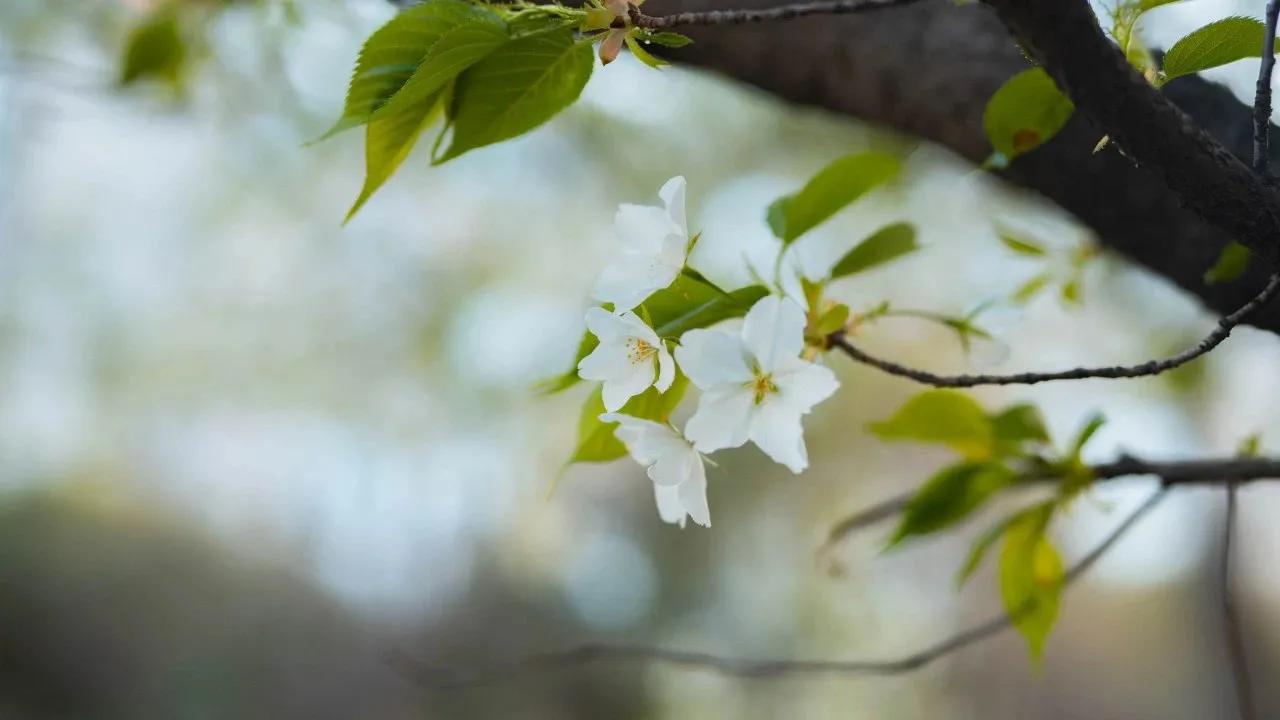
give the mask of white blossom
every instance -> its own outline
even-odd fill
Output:
[[[658,192],[664,207],[621,204],[615,217],[615,232],[622,245],[621,257],[604,269],[596,284],[594,295],[599,302],[613,304],[616,312],[631,310],[653,293],[670,285],[685,266],[689,240],[685,211],[686,180],[680,175],[666,182]]]
[[[750,440],[773,459],[799,474],[809,464],[800,418],[833,393],[839,385],[831,369],[803,360],[805,313],[793,300],[770,295],[757,302],[747,314],[739,334],[715,330],[692,330],[682,335],[675,359],[691,382],[702,391],[696,411],[685,426],[685,435],[701,453],[740,446]]]
[[[578,363],[579,376],[585,379],[603,381],[602,396],[605,409],[611,412],[618,410],[632,397],[642,392],[652,385],[664,393],[674,381],[675,367],[672,356],[654,330],[632,312],[616,314],[594,306],[586,312],[586,326],[599,340],[599,345]]]
[[[648,477],[654,482],[655,500],[659,514],[664,522],[685,526],[688,517],[696,523],[709,528],[710,519],[706,493],[707,488],[704,463],[700,453],[670,425],[615,413],[605,413],[598,418],[604,423],[618,422],[615,434],[636,461],[646,467]]]

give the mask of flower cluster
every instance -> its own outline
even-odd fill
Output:
[[[691,243],[685,215],[685,179],[676,176],[660,188],[661,207],[623,204],[616,213],[615,232],[622,246],[619,259],[604,270],[595,287],[595,299],[611,308],[593,307],[586,314],[586,327],[600,342],[577,366],[580,377],[602,382],[603,422],[618,424],[614,433],[653,481],[660,518],[683,526],[687,518],[709,527],[704,454],[752,442],[773,459],[799,474],[808,464],[801,420],[814,406],[834,393],[839,384],[830,368],[804,360],[806,312],[794,299],[778,294],[765,295],[750,308],[736,333],[721,329],[691,329],[676,337],[663,337],[645,320],[643,303],[655,293],[669,287],[685,270]],[[700,392],[696,408],[681,432],[669,423],[622,413],[629,400],[653,387],[661,393],[671,388],[678,368]]]

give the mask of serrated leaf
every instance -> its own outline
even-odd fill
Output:
[[[1042,257],[1047,254],[1046,250],[1040,245],[1030,240],[1018,237],[1007,231],[1001,230],[998,234],[1001,243],[1014,252],[1022,255],[1036,257]]]
[[[1000,562],[1000,589],[1005,608],[1015,626],[1026,640],[1030,656],[1037,661],[1042,655],[1045,642],[1057,618],[1063,579],[1063,565],[1060,557],[1045,535],[1054,505],[1048,505],[1037,511],[1020,517],[1005,530]]]
[[[579,441],[569,462],[606,462],[626,456],[626,448],[616,437],[614,433],[617,423],[604,423],[598,417],[605,412],[601,387],[597,387],[585,402],[579,418]],[[682,373],[677,373],[674,381],[666,393],[660,393],[653,386],[628,401],[619,412],[626,415],[658,422],[667,422],[687,390],[688,380]]]
[[[928,390],[909,399],[890,419],[869,425],[871,431],[886,440],[901,440],[942,444],[971,459],[984,459],[992,455],[994,432],[991,421],[976,402],[964,394],[950,390]]]
[[[1261,56],[1263,41],[1266,33],[1265,26],[1260,21],[1245,17],[1228,17],[1197,29],[1175,43],[1164,56],[1163,70],[1165,81],[1227,64],[1242,59]]]
[[[677,338],[688,330],[706,327],[721,321],[745,315],[758,300],[769,294],[768,290],[762,286],[754,285],[730,292],[724,291],[705,280],[688,273],[681,273],[669,287],[653,293],[640,307],[649,314],[651,324],[660,337]]]
[[[1044,512],[1050,512],[1055,501],[1049,500],[1014,513],[1004,518],[985,531],[972,545],[964,563],[958,572],[955,581],[958,587],[964,585],[972,575],[980,566],[987,552],[1003,535],[1010,526],[1030,514]]]
[[[779,199],[770,208],[767,216],[771,229],[785,244],[795,240],[865,194],[895,177],[900,172],[901,162],[894,156],[883,152],[871,151],[839,158],[822,169],[796,194]]]
[[[985,133],[995,152],[1008,161],[1045,143],[1060,131],[1074,112],[1074,105],[1058,88],[1050,76],[1042,68],[1032,68],[1015,75],[1003,84],[989,100],[984,110],[983,123]]]
[[[879,229],[847,253],[837,262],[832,271],[832,278],[838,278],[862,272],[892,261],[918,249],[915,227],[909,223],[895,223]]]
[[[904,510],[901,520],[889,544],[892,546],[911,536],[926,535],[955,525],[970,515],[998,491],[1013,484],[1017,478],[1016,473],[998,462],[966,462],[947,467],[935,474],[911,499]]]
[[[460,27],[489,25],[495,16],[492,11],[460,0],[429,0],[397,14],[368,38],[362,48],[350,83],[342,115],[332,128],[318,139],[323,140],[343,130],[365,124],[373,115],[396,95],[419,69],[437,43]],[[427,90],[419,94],[425,97],[435,91]]]
[[[366,178],[360,194],[343,221],[348,222],[364,204],[400,166],[411,151],[420,135],[440,114],[439,93],[413,107],[388,116],[374,119],[366,125]]]
[[[131,30],[126,41],[119,82],[123,85],[128,85],[147,78],[164,80],[175,85],[181,82],[188,55],[188,48],[182,34],[177,12],[169,7],[164,7],[150,14]]]
[[[414,72],[399,90],[380,108],[372,114],[375,119],[408,110],[412,112],[416,105],[437,94],[441,89],[464,71],[495,51],[508,40],[509,32],[507,25],[497,14],[480,7],[475,8],[480,11],[448,29],[434,42]]]
[[[452,109],[453,133],[449,148],[435,163],[443,163],[471,150],[520,135],[541,125],[577,99],[592,72],[593,58],[590,42],[576,42],[572,31],[566,28],[513,39],[458,77]]]
[[[1212,267],[1205,274],[1203,278],[1206,284],[1215,284],[1232,281],[1239,277],[1247,270],[1252,258],[1252,253],[1247,247],[1233,240],[1225,246]]]

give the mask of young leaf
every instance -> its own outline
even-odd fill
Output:
[[[329,131],[318,139],[323,140],[343,130],[364,124],[414,76],[438,42],[460,27],[477,27],[493,23],[493,12],[462,0],[429,0],[397,14],[368,38],[362,48],[350,83],[342,116]],[[429,89],[418,94],[423,98],[435,91]]]
[[[915,227],[909,223],[894,223],[878,230],[847,253],[837,262],[832,271],[832,279],[859,273],[889,262],[918,249]]]
[[[1083,449],[1096,432],[1105,424],[1106,420],[1105,416],[1098,414],[1093,414],[1079,432],[1073,443],[1071,453],[1071,457],[1079,459]]]
[[[971,459],[984,459],[992,455],[994,431],[990,420],[979,405],[966,395],[952,390],[928,390],[909,399],[889,420],[870,424],[869,429],[885,440],[903,440],[943,444]]]
[[[590,43],[575,41],[572,31],[566,28],[523,37],[510,41],[462,74],[458,79],[452,109],[453,135],[449,148],[435,163],[443,163],[468,151],[520,135],[541,125],[577,99],[592,72],[593,56]]]
[[[769,294],[765,287],[754,285],[730,292],[724,291],[705,280],[683,272],[669,287],[654,293],[640,307],[649,314],[652,325],[659,336],[666,338],[676,338],[688,330],[706,327],[724,320],[745,315],[756,301]]]
[[[1038,660],[1042,655],[1045,642],[1057,616],[1063,580],[1063,567],[1059,555],[1045,536],[1045,531],[1054,506],[1050,504],[1042,507],[1039,511],[1020,517],[1006,529],[1000,560],[1000,587],[1004,605],[1014,624],[1026,640],[1031,657]]]
[[[944,468],[932,477],[908,502],[900,522],[889,544],[893,546],[910,536],[929,534],[951,526],[966,518],[996,492],[1014,483],[1017,478],[1016,473],[998,462],[966,462]]]
[[[461,73],[493,52],[509,39],[508,25],[496,13],[479,6],[472,6],[474,12],[462,18],[434,42],[414,72],[404,84],[372,117],[376,119],[407,110],[412,112],[418,104],[434,96],[448,83]]]
[[[836,304],[821,314],[813,324],[812,333],[818,338],[823,338],[843,328],[847,322],[850,314],[849,306],[842,304]]]
[[[409,154],[422,131],[432,123],[439,114],[439,94],[437,93],[417,105],[388,116],[374,118],[366,127],[366,178],[360,194],[348,213],[344,222],[349,221],[378,188],[391,176]]]
[[[790,243],[868,192],[896,176],[900,170],[900,161],[894,156],[883,152],[871,151],[839,158],[822,169],[796,194],[779,199],[770,207],[768,216],[770,227],[784,243]]]
[[[660,32],[654,32],[641,29],[636,31],[636,39],[642,41],[670,48],[678,48],[686,46],[693,42],[690,38],[682,34],[668,31]]]
[[[169,7],[163,7],[144,18],[130,33],[126,42],[120,77],[120,85],[128,85],[145,78],[161,79],[175,85],[181,81],[188,54],[187,45],[182,35],[177,12]]]
[[[1249,266],[1252,255],[1248,248],[1238,242],[1232,241],[1225,246],[1213,266],[1205,274],[1203,278],[1206,284],[1215,284],[1232,281],[1241,276]]]
[[[597,387],[587,399],[580,415],[578,444],[569,462],[606,462],[622,457],[626,454],[626,448],[615,436],[616,423],[606,423],[599,420],[599,416],[605,412],[601,388]],[[624,414],[657,422],[667,422],[687,390],[688,380],[682,373],[678,373],[667,393],[660,393],[653,386],[628,401],[619,412]]]
[[[1008,408],[991,418],[995,439],[1005,454],[1019,454],[1022,444],[1031,443],[1048,443],[1050,438],[1042,416],[1036,407],[1028,404],[1020,404]]]
[[[1051,139],[1069,120],[1074,110],[1073,104],[1058,88],[1050,76],[1042,68],[1032,68],[1017,74],[1004,83],[989,100],[984,111],[983,124],[986,135],[996,153],[1006,162],[1035,148]]]
[[[655,69],[659,68],[668,64],[666,61],[654,56],[642,47],[641,43],[637,41],[633,33],[628,33],[624,39],[626,45],[633,55],[644,64]]]
[[[1227,64],[1242,59],[1260,56],[1266,31],[1264,24],[1255,19],[1243,17],[1229,17],[1199,28],[1176,42],[1165,54],[1163,72],[1165,81]]]
[[[1048,500],[1016,512],[1006,517],[991,527],[974,542],[955,580],[957,587],[964,585],[981,564],[988,550],[1005,532],[1010,526],[1030,514],[1046,512],[1051,512],[1054,500]]]

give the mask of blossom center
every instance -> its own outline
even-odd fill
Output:
[[[752,381],[749,383],[752,388],[755,404],[760,405],[768,395],[772,393],[776,393],[778,389],[772,378],[772,374],[767,374],[757,373]]]
[[[652,358],[657,352],[657,348],[643,339],[632,337],[626,340],[626,345],[629,359],[634,364],[640,364]]]

